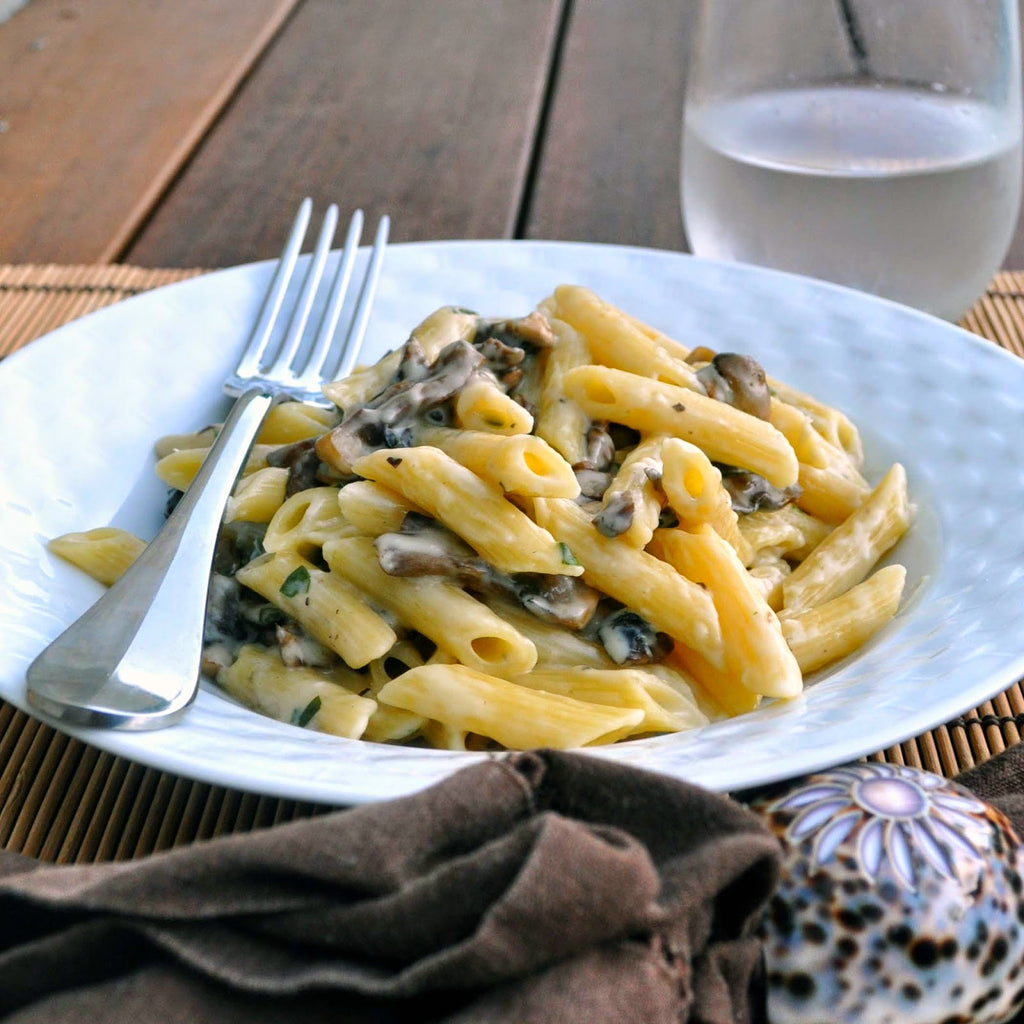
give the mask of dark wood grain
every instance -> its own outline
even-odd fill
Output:
[[[679,203],[679,144],[685,73],[695,0],[577,0],[568,21],[559,70],[523,233],[528,237],[631,244],[679,249],[685,245]]]
[[[576,0],[572,7],[534,183],[522,224],[525,237],[622,243],[687,250],[685,232],[679,206],[680,130],[686,71],[698,0]],[[1018,221],[1004,267],[1024,267],[1024,215]]]
[[[0,28],[0,260],[15,262],[107,262],[116,257],[294,5],[296,0],[180,0],[163,3],[128,3],[116,0],[34,0]]]
[[[551,60],[561,0],[344,0],[306,0],[135,242],[123,254],[125,260],[146,266],[227,265],[276,254],[296,205],[308,193],[322,206],[333,199],[345,212],[360,205],[373,223],[382,211],[393,214],[395,240],[510,236],[517,216]]]

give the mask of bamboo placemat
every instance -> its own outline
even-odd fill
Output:
[[[56,731],[0,701],[0,846],[54,862],[82,862],[133,858],[160,849],[312,815],[330,809],[309,803],[276,799],[195,782],[146,767],[96,749]],[[71,319],[152,288],[197,275],[200,270],[152,270],[123,266],[0,265],[0,358]],[[872,755],[873,760],[921,767],[949,777],[1020,742],[1024,719],[1024,692],[1020,681],[993,700],[924,735]],[[964,327],[1024,358],[1024,272],[997,274],[985,295],[963,321]]]

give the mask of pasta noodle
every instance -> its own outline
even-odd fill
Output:
[[[441,307],[412,329],[405,344],[322,391],[332,407],[282,401],[268,415],[228,505],[211,575],[204,664],[226,693],[257,711],[292,725],[377,743],[416,743],[452,750],[590,746],[694,728],[801,694],[811,674],[855,652],[897,614],[905,585],[903,566],[881,564],[911,525],[912,511],[902,467],[894,464],[874,486],[864,477],[862,445],[855,424],[838,409],[769,377],[750,356],[689,348],[581,286],[561,285],[525,317],[491,320],[456,306]],[[115,582],[146,544],[122,530],[108,527],[53,539],[49,548],[107,585]],[[175,490],[187,488],[220,428],[214,425],[156,441],[156,475]]]
[[[113,585],[146,547],[145,541],[129,532],[113,527],[100,527],[87,531],[67,534],[49,541],[48,549],[73,564],[104,585]]]

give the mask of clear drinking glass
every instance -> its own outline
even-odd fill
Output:
[[[830,280],[900,301],[949,319],[959,318],[982,292],[1006,255],[1016,225],[1022,178],[1020,53],[1017,0],[703,0],[688,81],[683,128],[681,189],[684,221],[691,248],[700,256],[765,265]]]

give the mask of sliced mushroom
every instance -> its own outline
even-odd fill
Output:
[[[629,530],[633,522],[636,506],[635,493],[631,488],[611,495],[604,503],[601,509],[593,518],[594,525],[602,535],[611,538],[619,536]]]
[[[697,371],[697,378],[703,384],[708,395],[733,406],[762,420],[770,420],[770,407],[771,397],[764,371],[757,361],[748,356],[735,353],[719,353],[713,357],[709,363]]]
[[[402,356],[396,376],[396,381],[406,381],[413,382],[425,379],[430,374],[430,367],[421,343],[414,335],[407,342],[402,351]],[[376,400],[370,400],[372,404]]]
[[[316,451],[319,458],[341,474],[350,473],[354,462],[363,455],[382,447],[400,447],[413,443],[418,420],[451,399],[483,362],[483,356],[466,341],[453,342],[444,348],[425,376],[421,374],[416,352],[419,344],[411,340],[401,365],[413,375],[410,379],[396,380],[368,404],[356,410],[338,426],[317,440]]]
[[[275,638],[284,664],[290,667],[305,666],[323,668],[331,667],[337,660],[333,653],[318,641],[306,633],[296,623],[284,623],[275,628]]]
[[[315,447],[315,440],[311,438],[302,440],[271,451],[266,458],[269,466],[286,468],[288,472],[285,493],[287,497],[306,489],[316,486],[321,482],[319,473],[321,465],[321,461]]]
[[[747,514],[760,510],[776,510],[798,499],[803,491],[797,483],[783,489],[773,486],[763,477],[755,473],[733,467],[719,466],[722,476],[722,486],[729,493],[733,510],[739,514]]]
[[[499,572],[454,534],[433,520],[416,514],[409,514],[403,522],[401,531],[383,534],[375,540],[379,563],[384,571],[394,576],[414,576],[435,575],[451,578],[471,592],[486,595],[500,595],[512,598],[537,617],[576,630],[587,624],[596,608],[601,595],[575,577],[532,573],[510,574]]]
[[[453,533],[429,518],[415,514],[405,516],[401,531],[382,534],[374,542],[381,568],[390,575],[404,577],[431,575],[455,577],[462,582],[478,581],[487,574],[488,566],[473,549]]]
[[[488,336],[476,346],[485,360],[487,368],[499,377],[512,368],[518,368],[525,358],[525,351],[520,347],[509,346],[498,338],[492,336]]]
[[[580,501],[601,501],[604,495],[614,479],[614,473],[585,468],[584,464],[577,464],[573,468],[577,480],[580,486]]]
[[[577,577],[539,574],[520,574],[506,577],[500,584],[509,593],[516,597],[522,606],[543,621],[554,623],[572,630],[580,630],[588,624],[597,608],[601,597],[600,593]]]
[[[611,469],[615,461],[616,450],[614,441],[605,422],[595,422],[589,428],[586,437],[586,446],[584,458],[573,466],[574,469],[585,469],[605,472]]]
[[[536,348],[549,348],[555,345],[556,339],[548,321],[542,314],[535,310],[524,316],[515,319],[485,321],[480,328],[479,335],[497,338],[508,344],[521,347],[522,343],[526,343]]]
[[[659,632],[637,613],[627,608],[623,608],[605,617],[597,628],[597,635],[609,656],[617,664],[645,664],[663,660],[672,651],[672,640],[667,634]]]

